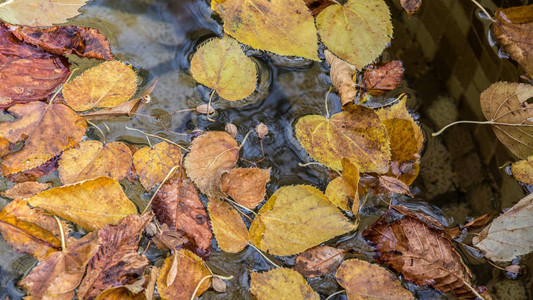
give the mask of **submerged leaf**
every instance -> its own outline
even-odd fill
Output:
[[[529,156],[527,160],[523,160],[513,163],[511,168],[514,178],[521,182],[531,185],[533,185],[533,156]]]
[[[250,209],[253,209],[264,199],[266,191],[266,185],[270,179],[270,169],[248,168],[234,168],[228,173],[223,175],[221,185],[222,191],[231,197],[240,204]]]
[[[247,246],[249,239],[248,229],[247,228],[238,212],[231,208],[227,203],[217,199],[213,198],[209,199],[208,208],[212,228],[219,246],[224,252],[237,253],[243,250]]]
[[[328,274],[332,272],[340,265],[347,251],[328,246],[319,246],[307,250],[297,256],[295,263],[294,270],[306,277],[311,278]]]
[[[161,142],[151,147],[146,147],[136,151],[133,157],[133,162],[141,183],[146,190],[150,190],[154,186],[162,182],[173,167],[179,165],[181,160],[181,151],[179,147],[165,142]]]
[[[80,14],[78,10],[88,2],[88,0],[13,0],[11,1],[6,1],[0,4],[0,18],[8,22],[22,25],[37,26],[50,26],[54,24],[66,22],[66,20]]]
[[[319,300],[320,296],[309,286],[304,277],[297,272],[293,270],[285,268],[278,268],[262,273],[252,272],[251,275],[251,280],[250,287],[252,295],[259,300],[275,300],[280,299],[303,300]]]

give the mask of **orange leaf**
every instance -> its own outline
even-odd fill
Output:
[[[234,168],[229,173],[222,175],[222,184],[221,182],[222,191],[231,197],[240,204],[248,208],[253,209],[264,199],[266,190],[266,185],[270,178],[270,169],[248,168]]]
[[[2,192],[2,196],[13,199],[22,199],[31,197],[45,190],[50,187],[53,183],[44,183],[29,181],[31,182],[25,182],[19,183],[4,192]]]
[[[370,65],[365,71],[362,79],[361,88],[362,89],[361,98],[367,93],[373,96],[378,96],[386,92],[394,90],[401,82],[404,71],[403,66],[401,61],[398,60],[390,62]]]
[[[146,190],[150,190],[154,186],[162,182],[172,168],[180,164],[181,156],[181,151],[179,147],[165,142],[162,142],[155,145],[151,148],[147,147],[141,149],[136,152],[133,157],[133,162],[141,183]]]
[[[210,218],[214,233],[219,246],[224,252],[237,253],[243,250],[247,246],[249,239],[248,230],[240,215],[225,202],[214,198],[209,199],[208,208]]]

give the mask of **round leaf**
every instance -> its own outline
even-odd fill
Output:
[[[253,209],[264,199],[266,190],[266,185],[270,178],[270,169],[248,168],[237,168],[233,169],[222,177],[222,190],[240,204],[248,208]]]
[[[252,295],[259,300],[276,300],[280,299],[303,300],[319,300],[320,296],[309,286],[304,277],[294,270],[283,268],[277,268],[267,272],[261,273],[252,272],[250,287]]]

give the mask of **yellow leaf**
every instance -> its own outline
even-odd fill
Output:
[[[402,99],[393,105],[376,111],[378,115],[382,121],[396,119],[401,119],[410,121],[412,123],[414,130],[414,136],[417,142],[418,152],[420,152],[423,146],[424,140],[423,134],[421,129],[410,114],[407,109],[406,105],[407,101],[407,97],[402,97]]]
[[[530,185],[533,185],[533,156],[529,156],[527,160],[522,160],[512,164],[512,168],[511,168],[513,176],[519,181]]]
[[[321,40],[327,48],[339,57],[354,65],[359,70],[376,59],[381,53],[390,41],[392,37],[392,26],[389,9],[383,0],[349,0],[343,5],[336,4],[329,6],[325,9],[317,16],[316,21]]]
[[[224,252],[237,253],[243,250],[247,246],[249,239],[248,231],[240,215],[225,202],[214,198],[209,198],[208,209],[212,228],[219,246]]]
[[[148,147],[143,148],[135,152],[133,156],[133,162],[141,183],[146,190],[150,190],[153,186],[162,182],[172,168],[180,164],[181,156],[181,151],[179,147],[165,142],[161,142],[153,146],[152,148]]]
[[[85,5],[88,0],[8,0],[1,4],[0,5],[0,19],[10,23],[22,25],[35,26],[50,26],[54,24],[63,23],[69,19],[79,14],[79,8]]]
[[[233,101],[243,99],[247,97],[255,90],[257,79],[257,75],[255,63],[251,59],[245,55],[237,41],[225,35],[224,39],[216,38],[209,40],[198,49],[194,55],[191,62],[191,72],[194,78],[200,83],[215,90],[219,96],[227,100]]]
[[[127,66],[118,61],[109,61],[101,64],[86,71],[80,76],[65,85],[63,89],[63,95],[67,104],[77,111],[83,111],[98,107],[113,107],[123,103],[130,99],[135,92],[137,87],[137,77],[131,66]]]
[[[293,270],[285,268],[277,268],[270,271],[262,273],[252,272],[250,287],[252,295],[259,300],[276,300],[280,299],[303,300],[319,300],[320,296],[311,288],[303,276]]]
[[[342,176],[336,178],[331,181],[326,188],[325,195],[334,205],[346,211],[352,210],[355,216],[358,213],[359,205],[358,182],[359,184],[359,173],[355,165],[345,158],[342,158]],[[351,209],[349,203],[353,203]]]
[[[318,39],[313,17],[303,1],[298,0],[214,0],[211,3],[211,8],[219,14],[224,22],[224,31],[241,42],[257,49],[269,51],[280,55],[299,56],[318,61]]]
[[[99,178],[69,185],[53,188],[36,195],[27,200],[30,205],[42,208],[51,213],[73,222],[89,230],[95,230],[103,227],[109,224],[117,224],[123,217],[137,213],[135,205],[127,198],[118,182],[113,179],[106,177],[99,177]]]
[[[277,190],[260,210],[257,217],[253,220],[249,232],[252,243],[260,249],[275,255],[293,255],[326,241],[334,237],[348,232],[356,228],[336,207],[332,205],[323,193],[314,187],[305,185],[283,187]]]
[[[387,172],[389,160],[391,155],[386,127],[375,112],[370,108],[359,105],[347,105],[344,111],[333,115],[330,119],[317,115],[310,115],[300,118],[295,126],[296,136],[304,148],[311,157],[329,168],[336,170],[342,170],[341,161],[343,157],[347,158],[357,167],[360,172],[373,172],[382,173]]]
[[[346,191],[345,183],[342,177],[338,177],[330,181],[326,189],[325,194],[331,203],[340,208],[349,212],[350,208],[350,197],[347,190]]]
[[[132,163],[132,156],[131,151],[126,144],[119,142],[113,142],[104,145],[98,141],[88,141],[80,144],[78,148],[70,149],[63,153],[59,161],[59,175],[63,184],[69,184],[89,179],[93,179],[98,177],[105,176],[112,178],[118,181],[126,178],[131,169]]]

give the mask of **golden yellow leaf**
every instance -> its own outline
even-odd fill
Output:
[[[179,147],[165,142],[161,142],[151,147],[146,147],[139,150],[133,155],[133,162],[141,183],[146,190],[150,190],[153,186],[162,182],[172,168],[180,164],[181,158],[181,151]]]
[[[191,64],[191,72],[194,78],[200,83],[215,90],[219,96],[227,100],[233,101],[243,99],[247,97],[255,90],[257,79],[257,75],[255,63],[251,59],[245,55],[237,41],[227,36],[223,38],[218,38],[210,39],[197,50],[192,59]]]
[[[7,22],[15,24],[33,26],[50,26],[54,24],[63,23],[68,19],[80,14],[78,10],[88,2],[88,0],[8,0],[1,4],[0,5],[0,18]]]
[[[329,201],[336,206],[344,210],[349,211],[350,209],[350,197],[346,188],[345,183],[342,177],[338,177],[330,181],[326,189],[325,194]]]
[[[214,198],[209,198],[208,209],[212,228],[219,246],[224,252],[237,253],[243,250],[247,246],[249,239],[248,231],[240,215],[225,202]]]
[[[359,171],[356,166],[347,159],[343,158],[341,162],[342,164],[342,176],[345,186],[347,193],[352,199],[353,203],[351,209],[353,214],[357,215],[359,211],[359,192],[358,188],[359,184]]]
[[[259,300],[276,300],[280,299],[303,300],[319,300],[320,296],[311,288],[303,276],[293,270],[285,268],[278,268],[262,273],[252,272],[250,287],[252,295]]]
[[[95,179],[69,185],[53,188],[36,195],[27,200],[30,205],[42,208],[51,213],[73,222],[89,230],[95,230],[103,227],[109,224],[117,224],[123,217],[138,213],[135,205],[127,198],[118,182],[113,179],[106,177],[100,177]]]
[[[290,255],[297,254],[332,238],[355,229],[356,225],[350,222],[336,207],[332,205],[323,193],[314,187],[306,185],[285,186],[276,191],[259,211],[258,215],[253,221],[249,231],[251,242],[260,249],[275,255]]]
[[[16,185],[6,191],[1,193],[2,196],[13,199],[21,199],[28,198],[37,194],[49,188],[53,184],[49,183],[44,183],[28,181],[28,182],[17,183]]]
[[[420,152],[422,148],[424,141],[423,133],[421,129],[410,114],[406,107],[407,101],[407,97],[402,97],[398,102],[393,105],[380,109],[376,111],[378,115],[382,121],[396,119],[402,119],[407,120],[412,122],[414,130],[414,135],[417,142],[418,152]]]
[[[83,111],[98,107],[113,107],[125,102],[130,99],[137,89],[137,76],[131,66],[127,66],[118,61],[109,61],[101,64],[86,71],[80,76],[65,85],[63,89],[63,94],[66,103],[76,111]]]
[[[511,168],[513,176],[515,177],[515,179],[521,182],[531,185],[533,185],[533,156],[529,156],[527,160],[523,160],[513,163]]]
[[[257,49],[269,51],[280,55],[299,56],[318,61],[318,41],[317,32],[312,14],[306,6],[305,2],[298,0],[213,0],[210,7],[219,14],[224,22],[224,31],[238,40]]]
[[[295,127],[296,136],[304,148],[311,157],[329,168],[336,170],[342,170],[341,161],[343,157],[347,158],[357,167],[360,172],[373,172],[382,173],[387,172],[391,155],[386,127],[372,108],[354,104],[345,106],[345,111],[335,114],[329,119],[319,115],[310,115],[300,118]]]
[[[92,140],[81,143],[78,148],[70,149],[64,152],[59,161],[59,175],[63,184],[69,184],[89,179],[105,176],[112,178],[118,181],[126,178],[131,169],[132,163],[132,156],[131,151],[126,144],[119,142],[114,142],[103,145],[101,142]]]
[[[253,209],[264,199],[266,190],[266,185],[270,178],[270,169],[248,168],[234,168],[228,173],[223,175],[221,185],[222,191],[231,197],[240,204],[248,208]]]
[[[383,0],[369,0],[365,1],[357,0],[349,0],[343,5],[337,4],[329,6],[320,13],[316,18],[316,22],[321,39],[325,46],[336,55],[354,65],[359,70],[376,59],[381,53],[391,40],[393,28],[391,21],[389,9]]]

